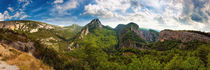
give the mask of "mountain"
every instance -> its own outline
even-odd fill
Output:
[[[0,28],[14,30],[19,31],[23,31],[31,33],[37,32],[38,30],[43,28],[46,29],[53,29],[57,27],[52,25],[51,25],[41,22],[26,20],[22,20],[18,21],[1,21],[0,24]]]
[[[182,30],[174,31],[176,30],[164,30],[160,32],[160,37],[159,38],[161,39],[158,39],[162,42],[168,40],[180,40],[182,42],[196,41],[205,42],[207,43],[210,42],[210,34],[208,33],[198,31]]]
[[[38,58],[42,58],[39,56],[35,56],[35,54],[40,54],[39,52],[41,52],[40,48],[47,48],[38,44],[41,44],[37,41],[35,41],[27,37],[27,35],[23,34],[19,34],[19,33],[12,30],[6,29],[0,29],[0,59],[2,58],[2,60],[8,63],[13,65],[17,65],[19,69],[24,70],[24,69],[28,70],[35,69],[37,70],[41,68],[41,69],[48,70],[52,70],[52,68],[48,65],[42,63]],[[41,53],[41,54],[45,54],[46,53]]]
[[[185,69],[187,70],[196,69],[194,70],[201,69],[208,70],[209,62],[208,60],[210,51],[210,33],[208,33],[197,31],[191,31],[181,30],[177,31],[171,30],[164,30],[160,32],[154,30],[141,28],[136,24],[132,22],[126,25],[120,24],[114,29],[108,26],[102,25],[99,19],[95,19],[83,27],[75,24],[68,26],[62,27],[48,24],[41,22],[25,20],[17,21],[4,21],[0,22],[0,56],[1,62],[0,67],[6,63],[17,67],[21,70],[72,70],[87,70],[85,69],[94,70],[128,70],[126,69],[135,70],[172,70],[176,69],[181,70]]]
[[[71,26],[61,27],[41,22],[28,20],[21,20],[17,21],[1,21],[0,24],[0,28],[2,29],[6,29],[11,30],[18,33],[23,34],[24,34],[29,38],[33,40],[40,40],[41,43],[48,46],[50,48],[56,49],[57,51],[62,50],[60,51],[67,49],[68,41],[70,41],[72,37],[74,37],[82,28],[82,27],[75,24]]]
[[[142,46],[149,42],[153,42],[157,41],[159,36],[159,32],[155,31],[156,30],[149,29],[139,28],[139,26],[135,23],[132,22],[126,25],[120,24],[115,28],[115,29],[118,35],[119,45],[120,48],[142,48]]]
[[[139,29],[139,26],[136,24],[132,22],[126,25],[121,25],[123,24],[118,25],[115,29],[117,33],[119,42],[119,48],[141,48],[145,43],[146,45],[146,41],[141,37],[141,33]]]
[[[0,59],[1,64],[0,65],[1,65],[1,69],[6,70],[4,69],[8,70],[6,69],[11,70],[11,69],[13,70],[41,70],[39,69],[44,70],[53,70],[53,68],[46,64],[44,64],[38,59],[37,59],[33,56],[25,52],[23,52],[14,48],[13,47],[6,44],[0,43],[0,55],[1,55],[0,57],[1,61]],[[14,66],[18,66],[16,67],[15,68],[17,69],[14,69]],[[5,66],[5,69],[2,68]],[[7,66],[4,64],[8,64]],[[11,67],[7,67],[9,66],[11,65]]]
[[[157,31],[152,29],[148,29],[140,28],[140,33],[142,38],[148,42],[153,42],[158,41],[158,38],[160,33]]]
[[[103,48],[113,47],[117,45],[117,41],[116,32],[110,27],[102,25],[99,19],[93,19],[90,23],[83,27],[81,31],[76,35],[70,43],[69,48],[70,49],[71,49],[83,46],[85,46],[81,44],[83,43],[86,42],[91,42],[91,43],[100,47]]]

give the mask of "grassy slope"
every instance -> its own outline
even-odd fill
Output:
[[[40,68],[44,70],[52,70],[52,68],[45,64],[44,64],[40,61],[34,57],[27,53],[22,52],[15,49],[5,44],[1,44],[0,47],[1,48],[0,53],[1,56],[0,57],[4,58],[2,60],[7,62],[9,64],[13,65],[17,65],[20,69],[21,70],[39,70]]]

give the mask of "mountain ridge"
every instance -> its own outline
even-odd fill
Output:
[[[116,38],[112,35],[115,35],[115,31],[111,28],[108,27],[101,24],[100,20],[96,18],[97,19],[94,19],[89,23],[81,29],[81,30],[74,38],[70,43],[68,47],[70,50],[73,48],[81,47],[82,46],[78,44],[82,42],[82,40],[92,41],[90,39],[93,37],[97,39],[95,40],[97,41],[93,43],[95,43],[97,46],[97,43],[96,42],[99,42],[105,43],[109,41],[111,41],[112,36],[114,41],[115,39]],[[102,42],[102,39],[106,39],[105,42]],[[108,38],[109,35],[111,38]],[[113,42],[116,43],[116,41]],[[104,47],[103,45],[102,47]]]
[[[208,33],[198,31],[186,30],[173,30],[165,29],[167,30],[162,30],[160,33],[160,37],[159,38],[161,42],[165,41],[166,40],[172,40],[170,39],[177,40],[181,40],[181,42],[197,41],[205,42],[209,43],[207,42],[210,42],[210,34]]]
[[[199,69],[200,65],[203,68],[205,65],[206,70],[209,65],[208,59],[209,47],[210,44],[209,39],[209,33],[206,33],[198,31],[184,31],[168,30],[164,30],[160,32],[153,30],[146,30],[142,29],[136,24],[132,22],[125,25],[120,24],[114,29],[108,26],[102,25],[99,19],[93,19],[90,23],[83,27],[76,25],[69,26],[65,27],[61,27],[50,29],[41,28],[36,32],[18,30],[13,29],[12,27],[16,27],[12,23],[17,23],[13,22],[9,23],[8,26],[4,26],[5,22],[0,29],[0,49],[1,47],[0,54],[3,56],[8,53],[14,53],[18,55],[18,57],[14,56],[8,57],[4,57],[5,60],[15,59],[21,64],[26,62],[20,62],[21,59],[29,58],[27,61],[31,60],[29,56],[22,56],[19,52],[35,57],[37,57],[33,59],[38,60],[37,68],[41,68],[39,64],[47,64],[47,68],[48,70],[52,67],[56,70],[72,70],[76,69],[83,70],[88,69],[111,70],[117,70],[133,68],[138,70],[141,69],[145,69],[145,66],[149,70],[162,70],[166,69],[170,70],[174,68],[173,67],[181,69],[186,66],[173,66],[170,69],[171,65],[186,65],[186,61],[188,65],[196,67],[195,69]],[[37,25],[32,25],[37,23],[30,24],[28,28],[26,24],[25,27],[30,29],[37,28]],[[7,48],[3,45],[9,46],[13,49]],[[32,70],[35,64],[31,63]],[[25,22],[22,22],[28,24],[29,21]],[[199,42],[203,40],[205,42]],[[19,51],[14,51],[14,49]],[[196,66],[193,64],[197,64]],[[1,49],[3,52],[2,54]],[[19,28],[22,29],[22,27]]]

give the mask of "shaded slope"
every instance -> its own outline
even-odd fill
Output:
[[[141,33],[140,35],[141,32],[139,30],[139,26],[137,24],[133,23],[130,23],[126,25],[119,24],[121,25],[118,25],[115,29],[118,35],[119,44],[119,48],[142,48],[142,46],[147,42],[145,40],[141,38]]]

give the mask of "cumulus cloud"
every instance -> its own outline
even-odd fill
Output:
[[[2,13],[0,13],[0,19],[1,21],[5,20],[16,19],[23,19],[27,17],[29,17],[24,11],[26,6],[27,6],[31,3],[33,2],[30,0],[17,0],[18,4],[20,7],[18,7],[18,8],[14,10],[12,7],[8,7],[7,10],[6,10]]]
[[[19,18],[22,19],[29,17],[28,15],[23,15]]]
[[[184,0],[183,4],[185,5],[184,8],[186,9],[183,9],[183,13],[182,16],[186,18],[189,18],[194,21],[203,23],[207,23],[208,21],[209,15],[208,14],[210,11],[209,12],[210,1],[208,0]]]
[[[56,4],[59,3],[63,3],[63,0],[56,0],[52,3]]]
[[[120,18],[121,17],[117,14],[120,13],[124,13],[126,12],[128,8],[130,8],[131,5],[129,0],[96,0],[96,4],[90,4],[86,6],[85,5],[85,10],[84,14],[96,15],[97,16],[105,18],[109,18],[118,17]],[[116,13],[114,12],[119,11]]]
[[[70,14],[68,13],[67,12],[67,11],[77,7],[78,3],[77,0],[69,0],[63,3],[63,0],[55,0],[54,3],[55,8],[52,9],[52,15],[55,15],[55,12],[57,14],[61,14],[59,15],[64,14]]]
[[[31,2],[32,4],[32,0],[18,0],[18,3],[23,5],[21,5],[22,7],[23,8],[24,8],[30,4]]]
[[[4,20],[4,16],[1,12],[0,14],[0,21],[3,21]]]
[[[87,5],[85,6],[85,10],[84,14],[87,15],[91,15],[97,17],[99,17],[105,20],[106,24],[111,25],[114,27],[117,25],[116,23],[122,23],[135,22],[140,25],[140,27],[152,28],[160,30],[164,29],[168,29],[183,30],[183,29],[190,30],[199,30],[203,31],[207,30],[210,31],[208,28],[210,28],[210,8],[209,10],[210,4],[210,0],[155,0],[151,1],[147,0],[96,0],[96,3]],[[107,21],[111,19],[108,18],[114,19],[116,20],[111,21]],[[113,22],[116,22],[114,25]],[[116,1],[117,3],[114,2]]]
[[[85,7],[86,12],[83,14],[88,14],[97,16],[105,18],[111,18],[119,16],[118,15],[118,14],[111,11],[102,7],[96,5],[92,5],[90,4],[86,6]]]
[[[7,9],[12,12],[15,10],[11,7],[8,7]]]

